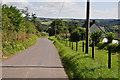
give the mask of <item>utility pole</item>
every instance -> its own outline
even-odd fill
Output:
[[[86,18],[86,49],[85,53],[88,53],[89,49],[89,33],[90,21],[89,19],[90,15],[90,0],[87,0],[87,5]]]
[[[55,19],[55,38],[56,36],[57,31],[56,33],[57,30],[57,24],[56,26],[57,19]]]
[[[119,27],[118,34],[118,38],[120,38],[120,0],[118,3],[118,29]],[[120,42],[119,41],[119,43],[120,43]]]

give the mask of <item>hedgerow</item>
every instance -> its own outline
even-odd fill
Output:
[[[78,79],[82,80],[85,79],[83,80],[90,79],[98,79],[113,78],[118,78],[118,71],[112,69],[108,69],[105,65],[99,63],[94,60],[87,54],[82,53],[74,51],[71,48],[67,47],[66,47],[55,39],[53,38],[50,40],[55,40],[55,42],[54,43],[57,48],[59,52],[60,57],[61,57],[62,62],[68,75],[70,79],[75,79],[79,80]]]

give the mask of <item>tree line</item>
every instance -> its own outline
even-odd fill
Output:
[[[36,33],[41,31],[40,27],[41,27],[39,22],[36,21],[37,16],[35,16],[37,15],[32,13],[31,17],[29,11],[28,13],[28,9],[26,6],[26,8],[21,10],[16,8],[16,7],[4,5],[2,5],[2,26],[1,28],[3,32],[2,36],[2,40],[5,41],[16,41],[23,40],[30,37],[29,33],[30,34],[36,34]],[[25,15],[24,17],[22,16]]]
[[[12,53],[11,54],[15,52],[12,52],[10,51],[14,50],[13,51],[19,47],[20,45],[21,47],[21,48],[26,46],[24,45],[23,42],[27,41],[28,41],[28,45],[27,42],[25,42],[27,43],[25,44],[29,46],[29,42],[32,38],[33,40],[33,37],[37,36],[41,36],[40,35],[42,31],[42,28],[41,23],[36,20],[37,18],[36,14],[34,13],[33,12],[30,16],[30,12],[29,12],[27,7],[24,8],[26,9],[19,9],[13,6],[8,6],[5,4],[0,6],[2,6],[2,26],[0,27],[2,31],[2,42],[3,50],[3,54],[7,52],[10,53],[10,52]],[[32,43],[31,41],[30,45]],[[16,51],[18,51],[17,49]]]
[[[63,19],[54,19],[51,24],[51,28],[50,26],[47,31],[49,34],[49,36],[57,36],[57,38],[64,40],[65,40],[66,44],[68,40],[70,43],[71,44],[73,44],[73,42],[76,42],[76,51],[78,51],[78,43],[80,40],[84,40],[86,39],[86,35],[85,32],[86,32],[85,28],[81,27],[77,24],[72,25],[74,26],[69,26],[69,24],[68,24],[63,21],[61,20]],[[115,33],[111,32],[107,32],[105,33],[101,31],[93,31],[95,32],[90,32],[89,35],[90,35],[90,39],[88,40],[90,40],[90,44],[88,45],[92,46],[92,41],[94,44],[94,45],[99,47],[99,45],[102,45],[101,43],[104,38],[107,38],[108,40],[108,42],[102,44],[106,46],[112,45],[113,46],[119,47],[120,46],[116,44],[112,44],[112,42],[115,38],[116,37]],[[120,50],[114,50],[117,52]],[[73,50],[73,45],[72,48]],[[118,49],[117,47],[116,49]]]

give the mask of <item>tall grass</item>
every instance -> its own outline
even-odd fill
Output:
[[[37,36],[33,36],[33,37],[23,40],[25,41],[20,42],[20,41],[15,42],[5,41],[3,44],[2,42],[3,46],[2,44],[3,48],[2,50],[3,52],[3,56],[6,57],[11,56],[15,54],[19,51],[24,50],[36,43],[37,39]]]

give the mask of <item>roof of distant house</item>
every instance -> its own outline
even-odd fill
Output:
[[[94,26],[92,25],[94,24],[102,31],[105,33],[106,32],[104,27],[98,25],[94,19],[91,23],[90,21],[90,27]],[[82,27],[86,28],[86,21],[85,23]]]

